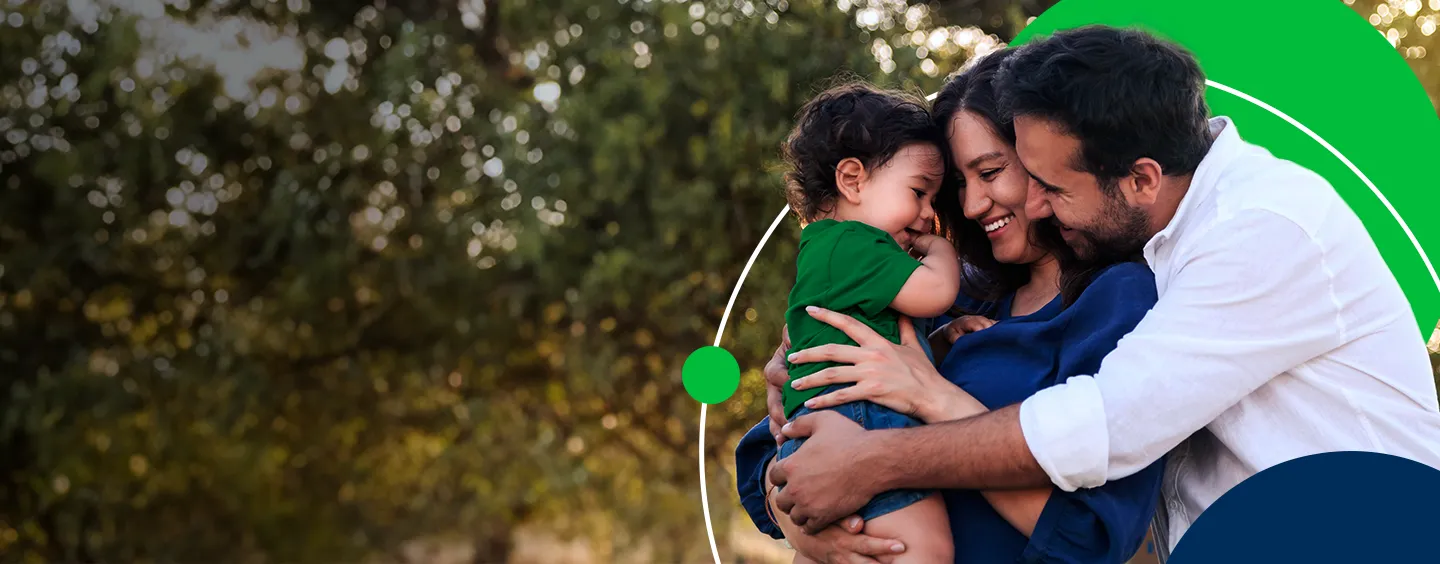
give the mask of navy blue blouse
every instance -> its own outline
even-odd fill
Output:
[[[938,372],[992,410],[1014,404],[1071,376],[1096,373],[1104,356],[1114,349],[1121,337],[1133,330],[1158,299],[1152,272],[1140,263],[1124,263],[1102,270],[1072,306],[1064,309],[1058,297],[1035,313],[1018,317],[1009,316],[1013,295],[996,302],[979,303],[964,297],[956,305],[997,320],[993,327],[959,338],[940,364]],[[1094,488],[1070,492],[1054,489],[1029,539],[1012,526],[975,490],[948,490],[944,492],[955,546],[955,561],[970,564],[1010,562],[1125,562],[1138,551],[1157,504],[1163,469],[1163,458],[1138,473]],[[736,454],[738,489],[744,508],[760,530],[777,539],[783,536],[766,514],[763,472],[777,449],[764,419],[741,439]],[[922,329],[936,327],[949,320],[944,318],[917,324]]]

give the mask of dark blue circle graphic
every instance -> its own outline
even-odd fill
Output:
[[[1307,562],[1311,563],[1394,562],[1440,562],[1432,537],[1440,532],[1440,470],[1400,457],[1372,453],[1340,452],[1313,455],[1289,461],[1261,472],[1230,490],[1202,514],[1181,540],[1169,561],[1174,564]]]

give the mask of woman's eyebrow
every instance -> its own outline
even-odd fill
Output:
[[[998,151],[994,151],[980,155],[965,164],[964,168],[974,168],[980,163],[986,160],[1001,157],[1002,153]]]

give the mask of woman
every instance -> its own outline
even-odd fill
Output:
[[[796,389],[851,383],[856,385],[815,398],[816,409],[856,400],[869,400],[932,423],[966,417],[1015,403],[1074,374],[1093,373],[1122,336],[1131,331],[1156,301],[1153,275],[1142,265],[1130,262],[1109,265],[1080,262],[1069,252],[1052,223],[1030,223],[1025,212],[1030,178],[1015,154],[1013,128],[999,117],[990,82],[1009,50],[990,56],[947,82],[934,103],[933,117],[946,128],[952,161],[963,178],[960,206],[966,219],[943,229],[957,244],[967,277],[955,306],[964,316],[930,321],[948,324],[932,336],[938,370],[922,377],[875,377],[856,382],[828,380],[819,373],[795,382]],[[1161,462],[1138,473],[1095,489],[1066,492],[1052,488],[1024,491],[944,491],[957,562],[975,563],[1027,561],[1124,562],[1137,551],[1159,496]],[[860,535],[854,518],[807,536],[766,498],[769,486],[764,472],[777,451],[773,425],[768,419],[749,431],[736,449],[738,488],[747,511],[762,532],[786,538],[800,553],[817,561],[867,562],[893,554],[892,542]],[[768,380],[784,382],[784,343],[766,370]]]

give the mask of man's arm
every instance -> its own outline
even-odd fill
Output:
[[[784,485],[776,503],[807,530],[850,514],[876,493],[898,487],[992,489],[1041,487],[1048,480],[1067,492],[1135,474],[1272,378],[1346,342],[1348,330],[1332,297],[1331,276],[1320,247],[1300,226],[1269,211],[1246,210],[1212,228],[1196,246],[1158,304],[1103,362],[1097,376],[1081,376],[1044,390],[1015,406],[960,421],[902,430],[845,433],[840,422],[814,414],[792,421],[787,436],[810,436],[807,448],[771,468],[771,480]],[[826,370],[872,370],[881,365],[901,370],[899,347],[882,341],[855,320],[825,311],[815,316],[847,333],[862,348],[829,346],[807,361],[839,360],[854,365]],[[846,438],[857,444],[838,442],[822,449],[828,435]],[[850,490],[839,496],[821,496],[820,491]]]
[[[1332,286],[1334,265],[1316,241],[1291,220],[1266,210],[1243,210],[1200,235],[1156,306],[1103,360],[1097,375],[1076,377],[1029,397],[1021,406],[1019,419],[1030,451],[1055,484],[1066,491],[1093,487],[1134,473],[1146,467],[1274,377],[1344,344],[1350,337]]]
[[[1017,405],[974,417],[905,429],[865,431],[852,421],[832,412],[819,412],[796,418],[783,428],[787,438],[809,437],[805,447],[788,458],[770,465],[769,478],[781,488],[773,494],[776,504],[797,525],[812,533],[854,512],[879,493],[894,489],[1017,489],[1049,486],[1050,480],[1029,452],[1019,425]],[[848,471],[853,468],[865,468],[864,472]]]
[[[1045,487],[1051,485],[1048,477],[1030,453],[1020,426],[1018,405],[1004,408],[965,419],[904,429],[872,431],[872,439],[865,443],[866,452],[857,455],[872,458],[877,472],[876,480],[882,492],[892,489],[1013,489]]]

